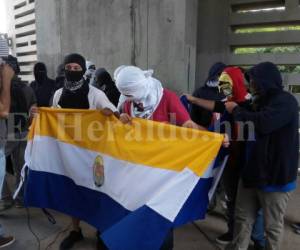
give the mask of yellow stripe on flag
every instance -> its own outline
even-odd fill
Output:
[[[223,139],[222,135],[214,133],[189,129],[141,119],[133,119],[132,125],[124,125],[113,116],[108,117],[95,110],[79,110],[63,109],[41,108],[31,127],[29,135],[29,140],[33,139],[35,135],[52,137],[62,142],[111,156],[115,158],[133,163],[176,171],[181,171],[187,167],[200,176],[205,172],[216,156],[220,148]]]

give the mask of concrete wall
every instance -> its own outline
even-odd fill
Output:
[[[155,76],[161,80],[165,86],[178,92],[192,91],[196,87],[203,85],[211,65],[219,60],[231,65],[250,66],[259,62],[269,60],[281,65],[298,65],[300,53],[254,54],[236,55],[231,49],[238,47],[300,44],[299,30],[261,33],[239,34],[234,32],[234,27],[242,27],[268,25],[297,24],[300,22],[300,6],[298,0],[288,0],[284,1],[285,10],[277,11],[240,12],[236,11],[236,7],[255,6],[256,9],[261,8],[267,4],[274,5],[275,0],[111,0],[36,0],[36,15],[38,59],[48,64],[50,74],[53,78],[56,68],[66,54],[73,52],[82,53],[87,59],[95,62],[98,67],[105,67],[111,72],[121,64],[131,64],[146,68],[154,68]],[[295,78],[300,83],[299,74],[290,74],[285,77],[287,85],[295,83]],[[22,2],[26,0],[14,0]]]
[[[162,81],[164,85],[178,92],[190,91],[194,88],[195,78],[197,28],[198,0],[83,0],[36,0],[37,37],[38,51],[38,59],[46,62],[49,68],[50,75],[54,76],[55,69],[65,55],[72,52],[82,53],[87,59],[95,62],[97,67],[106,67],[111,73],[118,66],[124,64],[131,64],[146,68],[153,68],[156,76]]]
[[[229,55],[228,38],[228,29],[229,5],[228,0],[211,0],[207,1],[199,1],[198,12],[199,10],[198,21],[199,24],[198,29],[197,56],[196,81],[196,86],[198,87],[203,85],[207,77],[208,71],[212,64],[216,62],[221,61],[227,64],[228,53]]]

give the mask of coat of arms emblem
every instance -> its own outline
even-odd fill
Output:
[[[104,183],[104,165],[103,158],[99,155],[98,155],[95,160],[94,163],[93,168],[94,182],[97,187],[101,187]]]

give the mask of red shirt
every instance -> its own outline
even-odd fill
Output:
[[[180,100],[177,95],[173,92],[167,89],[164,89],[162,98],[158,106],[150,119],[154,121],[173,124],[176,125],[181,126],[190,119],[190,117],[187,111],[180,101]],[[132,116],[131,111],[131,106],[132,102],[130,101],[126,101],[124,105],[123,111],[129,115]]]

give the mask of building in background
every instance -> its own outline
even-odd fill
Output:
[[[17,57],[20,64],[21,73],[20,74],[21,79],[26,82],[29,82],[33,80],[33,67],[37,60],[36,30],[35,7],[35,0],[6,0],[6,4],[8,9],[8,36],[11,41],[11,54]]]
[[[0,33],[0,57],[7,56],[9,53],[9,48],[8,44],[9,45],[8,41],[7,34],[4,34]]]
[[[97,67],[105,67],[112,73],[115,68],[123,64],[131,64],[146,68],[153,68],[156,76],[163,81],[163,85],[179,93],[192,91],[203,84],[209,68],[215,61],[222,61],[227,64],[240,66],[248,68],[257,63],[264,61],[271,61],[280,66],[286,87],[300,97],[300,0],[294,0],[116,0],[112,1],[78,0],[7,0],[10,10],[10,30],[9,35],[12,39],[13,45],[13,52],[19,59],[21,63],[22,79],[32,80],[32,68],[37,59],[46,63],[51,77],[55,77],[55,71],[65,55],[72,52],[82,53],[88,60],[95,62]]]

